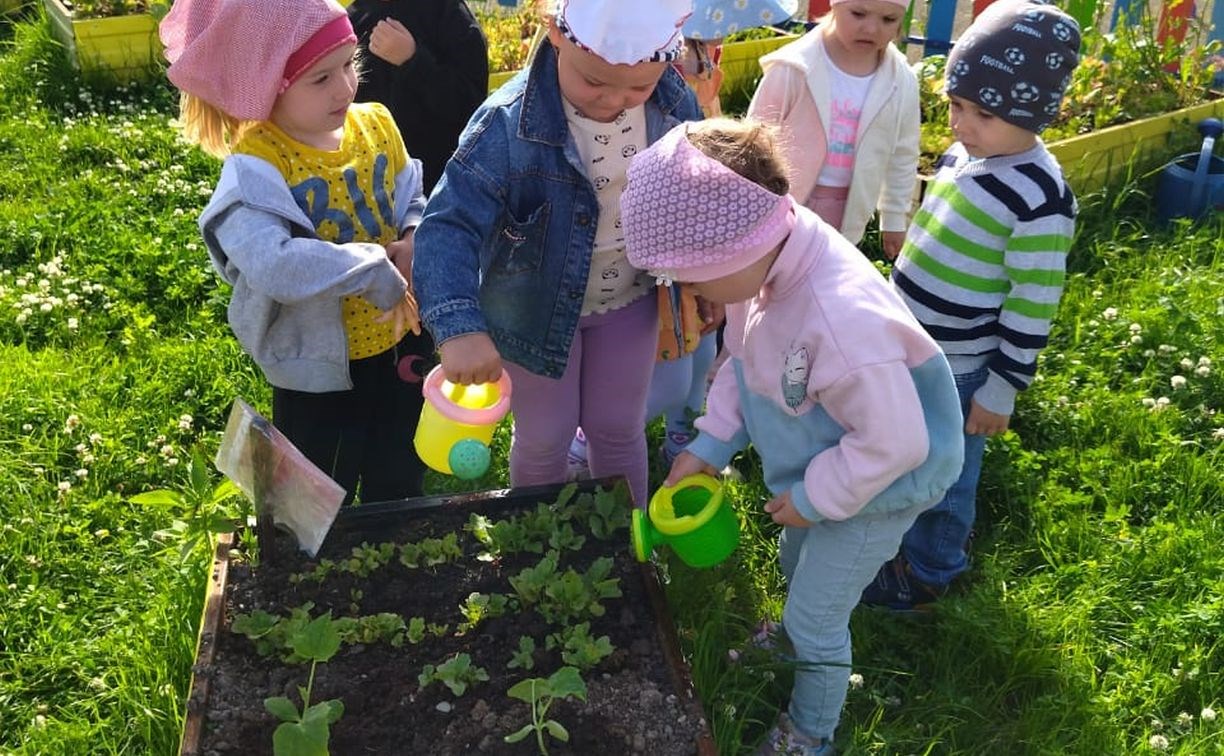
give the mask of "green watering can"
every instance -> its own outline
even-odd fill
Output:
[[[659,488],[651,498],[647,512],[635,508],[632,515],[631,539],[634,553],[638,561],[645,562],[656,547],[665,543],[688,565],[698,568],[712,567],[726,559],[738,545],[739,523],[731,504],[725,499],[722,486],[710,475],[698,474],[681,479],[676,485]]]

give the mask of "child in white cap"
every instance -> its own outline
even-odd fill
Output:
[[[726,347],[730,354],[711,385],[705,414],[695,422],[700,434],[675,461],[665,482],[673,484],[689,474],[719,470],[750,443],[759,455],[771,498],[763,507],[783,528],[778,555],[789,587],[781,627],[793,645],[798,666],[788,710],[761,746],[764,754],[830,754],[850,674],[849,618],[861,592],[919,513],[936,502],[955,479],[962,460],[961,418],[951,372],[944,356],[880,274],[852,244],[787,194],[787,171],[769,126],[719,119],[679,126],[632,162],[621,204],[630,262],[663,277],[692,284],[701,296],[727,305]]]
[[[331,0],[176,0],[159,29],[169,62],[168,77],[182,91],[181,124],[184,136],[225,161],[218,184],[199,221],[212,262],[232,290],[227,314],[234,333],[273,386],[273,422],[307,457],[346,489],[350,502],[359,488],[364,501],[420,495],[424,469],[411,444],[422,403],[421,369],[431,354],[420,332],[409,276],[412,251],[411,235],[423,209],[420,162],[409,159],[389,112],[380,104],[352,105],[358,81],[353,59],[358,42],[344,9]]]
[[[506,368],[513,382],[514,431],[510,459],[510,480],[515,486],[564,482],[567,474],[567,451],[579,424],[588,439],[590,471],[595,476],[626,475],[639,506],[646,502],[647,474],[645,427],[646,397],[658,344],[659,312],[654,279],[627,262],[618,201],[629,160],[680,122],[701,117],[693,94],[671,64],[682,50],[681,26],[691,11],[691,0],[561,0],[549,20],[548,37],[526,69],[488,98],[470,121],[430,200],[417,236],[413,274],[421,296],[421,317],[436,339],[447,379],[463,384],[493,380]]]
[[[784,153],[790,166],[791,194],[853,242],[860,243],[869,220],[877,212],[883,250],[888,259],[896,258],[904,240],[917,174],[920,129],[919,92],[917,80],[904,55],[894,46],[908,5],[907,0],[832,0],[830,13],[805,36],[760,59],[764,74],[748,110],[749,117],[780,125]]]
[[[964,414],[965,463],[960,477],[937,507],[922,515],[905,537],[899,554],[885,565],[863,595],[863,602],[903,610],[928,607],[941,599],[950,583],[969,568],[968,544],[976,514],[976,491],[987,438],[1007,430],[1017,394],[1032,382],[1062,292],[1067,256],[1074,237],[1077,204],[1056,159],[1048,152],[1039,135],[1058,114],[1065,90],[1078,61],[1080,31],[1076,20],[1058,8],[1029,0],[1000,0],[981,14],[959,39],[948,58],[945,72],[951,129],[958,141],[943,155],[892,274],[893,283],[920,322],[936,338],[952,365]]]

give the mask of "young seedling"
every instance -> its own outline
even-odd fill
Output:
[[[311,667],[306,687],[297,686],[303,703],[301,711],[288,697],[271,697],[264,700],[265,709],[282,721],[273,734],[273,749],[275,756],[314,756],[327,753],[331,726],[342,716],[344,709],[343,703],[335,699],[324,701],[311,705],[310,700],[317,663],[328,661],[340,648],[340,637],[328,613],[317,618],[289,638],[289,645],[297,656],[311,661]]]
[[[343,562],[343,569],[360,577],[366,577],[389,562],[395,551],[395,543],[384,543],[374,546],[368,543],[364,543],[357,547],[353,547],[349,558]]]
[[[471,658],[467,653],[459,653],[437,667],[431,664],[426,664],[418,677],[418,681],[422,689],[436,681],[444,683],[456,697],[461,697],[466,691],[469,686],[477,682],[488,681],[489,677],[485,669],[472,665]]]
[[[502,594],[496,594],[488,595],[473,591],[459,608],[467,621],[459,625],[459,632],[463,634],[477,626],[486,619],[497,617],[504,615],[509,600],[507,596]]]
[[[595,537],[602,540],[610,538],[620,530],[628,526],[631,514],[630,510],[621,499],[611,491],[599,488],[593,495],[593,503],[587,519],[588,528]]]
[[[549,709],[554,701],[572,698],[586,702],[586,687],[577,668],[567,666],[560,669],[547,678],[532,678],[520,681],[507,691],[507,696],[527,702],[531,709],[532,722],[513,733],[503,737],[506,743],[518,743],[534,731],[540,753],[547,756],[548,752],[544,736],[545,732],[561,742],[568,742],[569,734],[565,727],[555,720],[546,718]]]
[[[512,657],[510,661],[507,665],[508,668],[518,668],[529,670],[533,669],[535,663],[534,658],[536,647],[534,639],[529,636],[520,636],[517,651],[512,652]]]
[[[406,636],[409,643],[414,645],[419,643],[424,639],[426,631],[426,623],[424,618],[419,616],[410,618],[407,628]]]
[[[518,595],[524,607],[532,606],[539,602],[544,593],[545,589],[555,577],[558,559],[558,553],[550,550],[534,567],[524,568],[518,575],[509,578],[509,582]]]
[[[548,543],[554,549],[561,551],[568,549],[576,551],[581,549],[585,542],[586,537],[575,533],[573,526],[569,523],[564,523],[550,535]]]
[[[559,646],[562,648],[562,658],[565,663],[576,667],[584,671],[592,669],[615,650],[607,634],[596,639],[590,635],[590,622],[585,622],[564,629],[548,636],[546,644],[549,649]]]

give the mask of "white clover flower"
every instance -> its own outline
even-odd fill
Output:
[[[1151,358],[1155,356],[1155,350],[1147,349],[1142,353],[1145,358]]]
[[[1139,323],[1131,323],[1129,326],[1129,331],[1133,334],[1137,334],[1142,332],[1143,328]]]
[[[70,490],[72,486],[71,481],[60,481],[57,485],[58,490],[61,492],[66,492]]]
[[[183,392],[183,396],[189,398],[195,396],[195,390],[192,388],[188,388]]]
[[[1199,365],[1194,371],[1196,376],[1201,377],[1206,377],[1211,374],[1211,370],[1210,366],[1206,365]]]
[[[1114,307],[1107,307],[1102,313],[1102,318],[1107,321],[1111,321],[1116,320],[1118,314],[1118,310]]]
[[[178,428],[182,431],[188,431],[192,429],[193,417],[189,414],[182,414],[178,420]]]
[[[28,319],[30,314],[29,311],[22,311],[16,316],[15,321],[18,325],[23,325]]]
[[[83,453],[88,448],[86,444],[82,442],[77,444],[73,449],[79,454]]]
[[[101,434],[97,432],[89,434],[88,439],[91,444],[95,445],[101,442],[103,438]]]
[[[1162,396],[1156,399],[1156,409],[1163,409],[1167,407],[1172,401],[1167,397]]]
[[[1173,375],[1170,379],[1170,384],[1175,391],[1186,387],[1187,379],[1181,375]]]
[[[1201,709],[1200,716],[1201,720],[1205,722],[1214,722],[1216,719],[1216,712],[1212,707],[1208,706]]]
[[[1224,427],[1217,427],[1213,432],[1212,436],[1213,440],[1224,441]]]
[[[68,434],[72,433],[80,424],[80,418],[75,414],[70,414],[65,421],[64,433]]]
[[[135,459],[135,463],[139,465],[143,465],[147,463],[147,458],[143,455],[138,455]]]
[[[33,431],[33,425],[29,423],[22,424],[22,431],[28,433]]]
[[[1185,728],[1192,727],[1194,718],[1190,713],[1182,711],[1177,715],[1177,723],[1179,727]]]
[[[1186,357],[1180,360],[1179,363],[1180,367],[1185,370],[1189,370],[1193,368],[1195,364],[1190,358]]]
[[[164,457],[168,457],[173,455],[174,451],[173,447],[169,444],[165,444],[159,448],[159,453]]]
[[[850,688],[855,689],[861,689],[864,684],[864,679],[862,675],[858,673],[852,673],[848,680]]]
[[[74,317],[70,317],[67,321],[67,328],[70,330],[77,330],[79,323],[78,319]]]
[[[1157,348],[1160,354],[1165,355],[1170,355],[1175,354],[1179,351],[1177,347],[1167,344],[1160,344]]]
[[[74,471],[74,475],[79,479],[83,479],[87,478],[89,474],[88,469],[80,468]]]
[[[1130,341],[1131,344],[1136,345],[1143,343],[1143,336],[1136,334],[1131,336]]]
[[[1154,734],[1148,739],[1149,746],[1155,750],[1162,751],[1167,750],[1169,746],[1168,738],[1160,734]]]
[[[94,454],[90,452],[87,452],[81,455],[81,460],[82,464],[92,464],[95,460]]]
[[[166,461],[166,465],[170,467],[178,466],[179,462],[179,459],[175,457],[169,457]]]
[[[1206,356],[1201,356],[1198,360],[1198,366],[1209,366],[1213,363],[1210,358]]]

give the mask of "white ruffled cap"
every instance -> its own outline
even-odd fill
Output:
[[[573,43],[610,63],[631,65],[644,62],[669,62],[678,59],[684,46],[681,28],[693,11],[693,0],[558,0],[555,16],[558,29]]]

